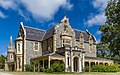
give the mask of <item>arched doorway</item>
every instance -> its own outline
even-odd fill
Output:
[[[78,62],[79,58],[78,57],[74,57],[73,62],[74,72],[76,72],[80,69],[79,68],[78,65],[79,67]]]

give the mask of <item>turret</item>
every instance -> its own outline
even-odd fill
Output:
[[[15,51],[12,41],[12,36],[10,36],[10,42],[8,46],[7,59],[7,61],[13,61],[14,59],[14,51]]]

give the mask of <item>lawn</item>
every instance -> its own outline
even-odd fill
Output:
[[[106,72],[89,72],[75,73],[62,73],[64,72],[60,73],[51,73],[37,72],[6,72],[2,70],[0,70],[0,72],[1,72],[14,75],[120,75],[120,72],[110,72],[112,73]]]

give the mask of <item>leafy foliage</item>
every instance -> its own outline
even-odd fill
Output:
[[[63,72],[65,69],[63,62],[62,64],[56,63],[55,63],[52,65],[50,66],[52,67],[45,69],[42,67],[40,67],[40,72],[50,72],[48,73],[57,72]]]
[[[118,65],[114,64],[114,65],[107,66],[103,65],[96,65],[92,66],[92,72],[116,72],[120,71],[120,67],[119,69]]]
[[[64,64],[55,63],[50,67],[52,68],[54,72],[63,72],[65,69]]]
[[[110,58],[111,56],[111,52],[108,47],[109,45],[105,43],[98,43],[97,46],[97,57],[104,58]]]
[[[33,72],[34,70],[34,66],[30,64],[26,64],[25,67],[26,71]]]
[[[101,39],[102,43],[105,43],[109,45],[110,46],[108,46],[112,53],[113,55],[111,56],[116,58],[116,56],[119,60],[120,56],[120,0],[110,0],[108,3],[105,13],[106,17],[107,17],[107,21],[106,21],[105,25],[101,26],[100,29],[102,31],[102,35]]]
[[[3,69],[5,65],[5,59],[6,57],[2,55],[0,57],[0,69]]]

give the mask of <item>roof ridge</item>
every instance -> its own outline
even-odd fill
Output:
[[[38,30],[45,31],[47,31],[42,29],[41,29],[28,26],[23,26],[26,27]]]
[[[73,30],[82,31],[82,30],[77,29],[73,28]]]
[[[42,39],[43,40],[45,36],[47,31],[46,30],[43,36]]]

